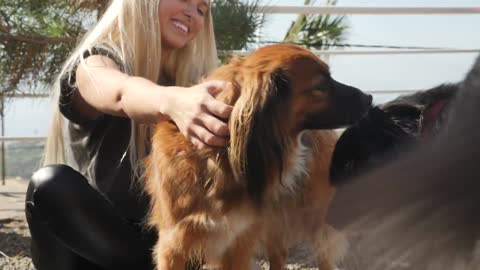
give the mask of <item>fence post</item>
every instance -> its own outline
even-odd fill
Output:
[[[2,176],[1,174],[2,180],[3,187],[6,183],[6,177],[5,148],[5,143],[2,139],[1,146],[1,166]],[[1,134],[2,138],[5,137],[5,127],[4,120],[5,122],[4,111],[5,113],[4,106],[5,104],[4,97],[3,93],[0,97],[1,101],[0,107],[1,127]]]

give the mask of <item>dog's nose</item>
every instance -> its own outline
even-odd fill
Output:
[[[365,94],[364,96],[364,100],[365,104],[366,105],[370,107],[372,104],[373,100],[373,96],[369,94]]]

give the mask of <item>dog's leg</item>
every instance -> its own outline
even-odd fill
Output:
[[[268,268],[271,270],[284,270],[288,256],[288,242],[286,232],[279,228],[283,228],[287,225],[278,221],[280,226],[276,227],[272,225],[276,222],[269,223],[268,221],[264,229],[263,238],[264,236],[263,243],[269,263],[270,267]]]
[[[339,232],[329,225],[323,224],[317,233],[317,236],[315,240],[314,246],[317,252],[318,260],[319,270],[332,270],[336,269],[336,265],[339,260],[345,255],[347,248],[348,244],[345,236],[343,233]]]
[[[252,269],[253,258],[257,247],[258,237],[258,231],[259,231],[257,226],[253,226],[238,237],[234,243],[228,249],[224,254],[222,259],[221,268],[223,270],[248,270]]]
[[[284,229],[288,226],[283,219],[279,218],[280,214],[276,213],[273,218],[269,219],[264,223],[262,235],[262,244],[269,262],[269,270],[284,270],[288,256],[288,235],[289,231]]]
[[[267,254],[269,262],[270,267],[268,268],[271,270],[284,270],[286,265],[286,261],[288,257],[288,249],[286,246],[282,245],[268,245],[267,248]]]
[[[201,249],[204,245],[208,236],[208,231],[201,229],[201,226],[193,226],[191,221],[185,221],[178,224],[171,229],[165,230],[161,230],[159,234],[159,239],[154,249],[154,256],[156,263],[156,270],[184,270],[188,259],[196,256],[200,258],[202,250]]]
[[[157,270],[183,270],[185,267],[187,261],[186,254],[182,254],[181,249],[177,246],[173,240],[167,239],[159,239],[154,249],[154,255],[156,267]]]
[[[328,256],[322,256],[325,254],[321,254],[320,258],[317,259],[319,259],[318,268],[320,270],[335,270],[336,268],[336,266],[334,262],[332,262],[332,259],[327,257]]]

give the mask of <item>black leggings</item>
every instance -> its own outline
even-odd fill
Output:
[[[65,165],[53,165],[42,168],[35,173],[28,187],[26,201],[26,215],[32,239],[31,244],[32,260],[37,270],[50,270],[57,269],[62,270],[85,269],[92,270],[101,269],[108,270],[135,269],[142,270],[153,269],[151,255],[151,250],[156,240],[153,233],[141,230],[118,214],[109,202],[100,193],[90,186],[85,178],[75,170]]]

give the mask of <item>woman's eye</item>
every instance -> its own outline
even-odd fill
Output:
[[[197,9],[197,10],[199,14],[199,15],[204,16],[205,15],[205,11],[201,9]]]

